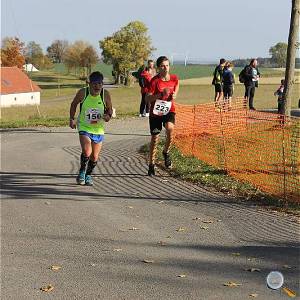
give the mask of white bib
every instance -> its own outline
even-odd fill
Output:
[[[94,108],[89,108],[91,109],[86,110],[85,115],[86,122],[90,124],[97,124],[101,118],[102,116],[99,109],[98,108],[92,109]]]
[[[166,101],[159,99],[157,99],[154,105],[153,112],[154,115],[162,116],[168,114],[171,108],[172,102],[170,101]]]

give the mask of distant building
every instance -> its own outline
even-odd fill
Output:
[[[23,67],[24,71],[29,72],[37,72],[39,71],[34,65],[30,64],[27,64],[23,65]]]
[[[40,105],[40,93],[41,89],[21,70],[16,67],[1,67],[1,76],[0,107],[22,106],[29,105]]]

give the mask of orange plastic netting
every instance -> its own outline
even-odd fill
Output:
[[[194,105],[176,105],[176,125],[174,143],[184,154],[194,156],[207,163],[221,169],[225,170],[231,175],[242,181],[248,182],[264,191],[288,201],[300,202],[300,118],[286,118],[284,123],[282,115],[256,111],[248,110],[244,99],[237,98],[232,100],[231,107],[225,106],[217,109],[213,103]]]

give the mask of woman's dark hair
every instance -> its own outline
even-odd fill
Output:
[[[165,56],[161,56],[157,59],[156,63],[157,67],[160,67],[161,63],[165,61],[169,61],[169,59]]]

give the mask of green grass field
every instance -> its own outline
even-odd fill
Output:
[[[5,108],[1,109],[1,127],[15,126],[13,127],[42,124],[45,125],[49,124],[53,125],[57,122],[58,125],[67,124],[70,103],[79,88],[83,87],[85,83],[74,76],[65,74],[64,65],[55,65],[56,70],[33,73],[29,75],[42,89],[40,107],[32,106]],[[213,86],[209,84],[213,67],[209,66],[186,66],[172,66],[172,72],[177,74],[182,78],[204,78],[204,83],[198,84],[191,84],[186,83],[181,85],[178,97],[177,102],[185,104],[195,104],[213,102],[214,90]],[[138,115],[140,100],[140,88],[136,82],[132,87],[124,87],[114,88],[110,90],[112,97],[113,105],[116,109],[118,116],[131,115]],[[256,90],[255,101],[255,105],[258,109],[271,108],[276,108],[277,104],[277,100],[273,93],[278,88],[278,84],[263,84]],[[300,84],[297,83],[293,90],[293,100],[292,107],[297,109],[300,88]],[[261,73],[274,76],[280,80],[283,70],[263,69]],[[236,84],[234,96],[243,96],[244,92],[244,86]],[[103,64],[95,67],[107,74],[111,71],[111,67]]]

